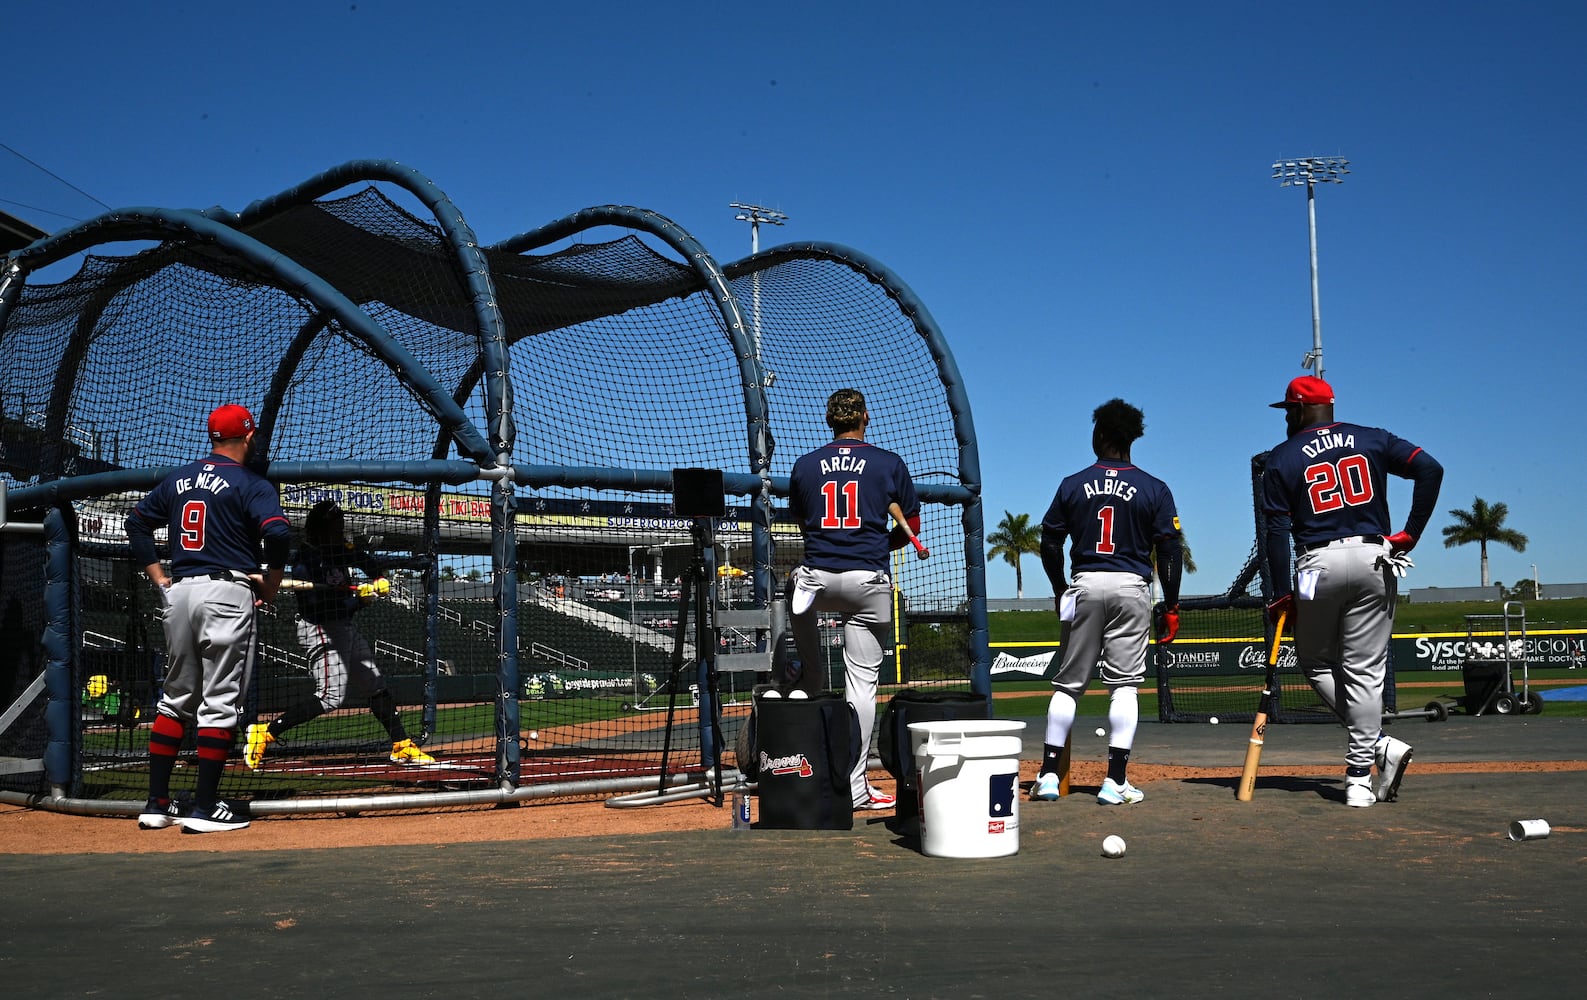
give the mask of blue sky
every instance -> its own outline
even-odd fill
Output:
[[[761,230],[762,247],[804,239],[849,244],[888,265],[923,298],[955,349],[978,429],[989,531],[1005,510],[1040,518],[1060,477],[1088,463],[1090,410],[1117,395],[1144,408],[1148,429],[1133,458],[1172,486],[1199,565],[1186,593],[1221,592],[1246,559],[1253,540],[1248,461],[1283,436],[1277,400],[1312,342],[1305,193],[1270,179],[1275,158],[1343,154],[1353,173],[1317,192],[1323,359],[1343,419],[1385,427],[1425,448],[1447,466],[1443,492],[1409,586],[1476,585],[1477,548],[1444,549],[1438,530],[1476,496],[1510,505],[1509,525],[1531,537],[1526,553],[1492,549],[1492,577],[1509,585],[1536,572],[1544,584],[1587,580],[1580,389],[1587,352],[1587,188],[1574,175],[1587,160],[1587,6],[1572,3],[1176,4],[859,2],[780,4],[291,2],[218,4],[24,3],[7,6],[9,105],[0,125],[0,153],[0,208],[51,229],[124,205],[240,208],[350,159],[397,159],[428,175],[460,205],[483,242],[494,242],[595,204],[636,204],[675,219],[725,262],[748,253],[749,235],[727,203],[749,200],[789,214],[787,226]],[[1014,570],[999,561],[988,569],[992,596],[1014,596]],[[1024,561],[1026,596],[1051,594],[1036,558]],[[1410,485],[1395,480],[1394,517],[1404,519]]]

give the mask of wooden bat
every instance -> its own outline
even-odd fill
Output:
[[[895,502],[889,505],[889,511],[896,522],[902,529],[916,550],[918,558],[923,560],[929,558],[929,552],[910,527],[899,504]]]
[[[1280,613],[1275,628],[1275,633],[1267,664],[1263,689],[1257,713],[1254,719],[1236,799],[1243,802],[1251,801],[1265,737],[1265,732],[1274,692],[1277,686],[1277,665],[1286,614]]]
[[[1071,753],[1070,747],[1067,742],[1062,749],[1058,766],[1060,796],[1068,796],[1070,787]],[[1075,737],[1071,734],[1070,741]]]

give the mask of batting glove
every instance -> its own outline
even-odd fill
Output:
[[[1413,549],[1417,540],[1406,532],[1402,531],[1391,535],[1385,536],[1384,540],[1389,546],[1392,553],[1406,553]]]
[[[1388,568],[1399,578],[1404,578],[1410,568],[1414,568],[1414,563],[1407,552],[1399,551],[1379,556],[1375,563],[1375,568]]]
[[[1170,607],[1160,604],[1154,609],[1158,636],[1158,643],[1165,644],[1173,642],[1177,635],[1180,623],[1179,609],[1177,605]]]
[[[383,577],[374,581],[357,585],[357,595],[361,598],[375,598],[389,593],[390,587],[389,581]]]
[[[1295,617],[1295,605],[1293,592],[1282,596],[1269,603],[1266,607],[1268,621],[1276,623],[1282,614],[1292,625]]]

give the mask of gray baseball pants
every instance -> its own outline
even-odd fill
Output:
[[[240,716],[240,701],[253,667],[257,644],[255,594],[249,583],[233,580],[215,580],[206,576],[178,580],[165,591],[170,604],[162,610],[162,624],[166,639],[168,663],[163,683],[160,709],[173,717],[202,728],[236,729]]]
[[[838,614],[843,622],[845,677],[845,698],[858,717],[861,751],[850,776],[854,803],[869,802],[870,791],[866,775],[872,732],[875,723],[878,674],[892,622],[893,586],[888,573],[872,570],[828,571],[801,566],[792,571],[795,609],[804,603],[798,594],[802,590],[813,596],[808,606],[791,614],[792,630],[802,664],[799,687],[813,694],[819,691],[825,676],[820,668],[823,658],[818,621],[821,612]]]
[[[1347,767],[1370,768],[1374,763],[1374,744],[1382,731],[1383,698],[1397,581],[1391,570],[1377,561],[1389,551],[1386,545],[1352,536],[1301,553],[1296,564],[1294,639],[1299,667],[1321,699],[1339,716],[1348,733]]]

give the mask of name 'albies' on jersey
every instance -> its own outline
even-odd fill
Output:
[[[1296,433],[1269,453],[1263,475],[1263,506],[1269,516],[1289,516],[1294,544],[1303,547],[1348,536],[1392,533],[1387,492],[1387,474],[1410,478],[1412,460],[1422,449],[1382,429],[1335,421]]]
[[[1070,537],[1070,572],[1107,571],[1136,573],[1149,580],[1153,574],[1150,559],[1156,540],[1181,535],[1173,496],[1166,484],[1133,465],[1099,462],[1062,480],[1042,523],[1043,532]]]
[[[889,505],[897,501],[907,518],[918,515],[920,506],[906,464],[898,455],[858,439],[840,439],[798,458],[790,475],[790,513],[803,529],[805,547],[804,564],[812,568],[837,571],[860,569],[887,570],[890,547]]]

